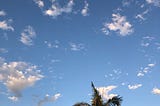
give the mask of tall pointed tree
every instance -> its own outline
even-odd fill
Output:
[[[121,106],[122,99],[123,98],[119,96],[115,96],[108,100],[106,100],[108,101],[104,103],[101,96],[98,91],[95,87],[92,81],[91,84],[93,91],[92,99],[91,103],[92,101],[91,105],[87,104],[89,103],[82,102],[74,104],[73,106],[117,106]]]
[[[93,95],[92,100],[92,106],[103,106],[103,102],[102,98],[99,94],[99,93],[95,87],[92,81],[91,84],[93,90],[93,94],[92,97]]]

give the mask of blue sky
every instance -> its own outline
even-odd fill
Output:
[[[105,101],[115,95],[119,95],[123,97],[122,106],[144,106],[142,105],[150,106],[154,104],[160,104],[160,85],[159,81],[160,69],[160,29],[159,31],[160,23],[160,13],[160,0],[119,0],[115,1],[111,0],[16,0],[12,1],[8,0],[0,0],[0,104],[4,106],[72,106],[74,103],[82,101],[90,103],[92,90],[90,84],[92,80]]]

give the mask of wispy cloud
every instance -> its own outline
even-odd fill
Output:
[[[155,67],[156,64],[155,63],[151,63],[149,64],[145,67],[143,68],[142,66],[141,69],[137,74],[138,77],[142,77],[149,72],[150,72],[153,67]]]
[[[122,4],[125,8],[127,5],[127,7],[134,1],[132,0],[122,0]]]
[[[34,45],[33,44],[33,38],[37,37],[36,36],[36,33],[32,26],[26,26],[26,28],[22,31],[20,41],[24,44],[28,46]]]
[[[117,96],[117,94],[109,94],[109,92],[116,88],[117,88],[117,86],[111,85],[112,86],[102,87],[95,88],[97,89],[99,93],[105,101],[106,100],[107,100],[113,97],[113,96]]]
[[[155,38],[151,36],[146,36],[142,38],[141,45],[143,47],[149,47],[152,43],[152,42]]]
[[[6,12],[2,10],[0,10],[0,16],[5,16],[6,14]]]
[[[29,64],[29,63],[18,61],[20,62],[14,61],[16,62],[12,62],[6,63],[4,59],[1,59],[0,62],[1,63],[0,66],[0,82],[1,82],[6,86],[9,91],[9,92],[13,93],[14,96],[9,97],[9,99],[14,100],[18,100],[21,96],[22,98],[22,94],[21,92],[25,89],[32,86],[39,80],[44,77],[40,74],[39,73],[39,69],[38,71],[37,66]]]
[[[69,42],[70,48],[72,51],[80,51],[85,49],[85,48],[84,44],[78,43],[79,44],[75,43],[71,42],[70,44]]]
[[[37,7],[43,8],[44,6],[44,2],[41,0],[34,0],[34,2],[39,6]]]
[[[44,41],[44,42],[47,46],[49,48],[59,48],[59,46],[60,42],[57,40],[56,39],[53,43],[49,41]]]
[[[19,98],[15,96],[10,96],[7,98],[15,102],[18,101]]]
[[[137,84],[133,85],[128,85],[128,87],[130,90],[134,90],[137,89],[143,85],[141,84]]]
[[[153,4],[155,6],[160,7],[160,0],[147,0],[145,1],[149,4]]]
[[[160,95],[160,89],[158,88],[153,88],[152,93],[155,94]]]
[[[56,94],[52,96],[49,96],[47,93],[46,95],[43,99],[38,102],[37,106],[43,106],[45,103],[50,102],[54,102],[62,95],[59,93],[57,94]]]
[[[87,1],[83,2],[85,3],[84,7],[81,12],[82,15],[84,16],[88,16],[89,14],[88,15],[89,8],[88,7],[89,5]]]
[[[0,21],[0,29],[5,30],[15,31],[14,30],[14,29],[10,24],[12,23],[12,19],[8,19],[10,20],[6,20]]]
[[[0,48],[0,53],[7,53],[8,51],[8,50],[4,48]]]
[[[70,0],[67,4],[66,6],[62,7],[60,7],[59,3],[55,2],[53,2],[52,6],[47,10],[44,11],[44,14],[50,16],[52,16],[54,18],[64,13],[71,13],[72,11],[73,6],[74,4],[73,0]]]
[[[145,15],[150,11],[148,9],[146,10],[145,11],[141,13],[136,15],[135,18],[143,21],[147,19],[143,16]]]
[[[121,35],[121,36],[125,36],[131,34],[133,31],[132,24],[131,26],[130,22],[128,22],[125,16],[121,16],[120,14],[112,14],[112,22],[110,23],[106,22],[108,23],[105,23],[103,28],[102,29],[103,32],[105,32],[105,34],[109,34],[107,30],[114,31],[115,31]]]

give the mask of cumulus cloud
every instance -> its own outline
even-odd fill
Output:
[[[38,73],[40,72],[37,68],[37,66],[29,64],[30,63],[23,62],[19,61],[21,62],[8,62],[10,63],[5,62],[4,58],[0,59],[0,82],[2,82],[6,87],[14,96],[9,97],[9,99],[14,100],[18,100],[22,95],[22,91],[26,88],[33,86],[36,82],[42,78],[44,77],[40,74]]]
[[[67,4],[66,6],[62,7],[56,2],[54,1],[52,5],[49,9],[44,11],[44,14],[50,16],[54,17],[54,18],[64,13],[71,13],[72,11],[73,6],[74,4],[73,0],[70,0]]]
[[[87,1],[85,1],[85,3],[84,7],[81,12],[81,13],[83,16],[87,16],[88,14],[89,8],[88,7],[89,5]]]
[[[137,89],[143,85],[141,84],[137,84],[133,85],[128,85],[128,87],[130,90],[134,90]]]
[[[99,93],[105,101],[106,100],[107,100],[115,96],[117,96],[117,94],[109,94],[109,92],[118,87],[116,86],[110,85],[112,86],[102,87],[95,88],[97,89]]]
[[[78,43],[80,44],[73,43],[69,43],[70,47],[71,50],[74,51],[80,51],[85,49],[85,48],[84,44]]]
[[[62,95],[59,93],[57,94],[56,94],[52,96],[49,96],[47,93],[46,95],[43,99],[38,102],[37,106],[43,106],[45,103],[50,102],[54,102]]]
[[[153,4],[155,6],[160,7],[160,0],[147,0],[145,1],[149,4]]]
[[[155,94],[160,95],[160,89],[156,88],[153,88],[152,93]]]
[[[0,29],[5,30],[15,31],[14,30],[14,28],[10,25],[12,21],[11,18],[10,20],[6,20],[0,21]]]
[[[121,36],[125,36],[131,34],[133,31],[132,24],[131,26],[130,22],[127,21],[125,16],[121,16],[120,14],[112,14],[112,21],[114,22],[109,23],[105,23],[103,28],[102,29],[103,32],[107,32],[108,35],[108,31],[106,30],[114,31],[118,32]]]
[[[34,0],[34,2],[39,6],[37,7],[43,8],[44,6],[44,2],[41,0]]]
[[[2,10],[0,10],[0,16],[5,16],[6,14],[6,12]]]
[[[36,33],[32,26],[26,26],[26,28],[22,31],[20,41],[24,44],[28,46],[34,45],[33,44],[33,38],[37,37],[36,36]]]

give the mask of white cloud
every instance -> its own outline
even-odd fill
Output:
[[[117,94],[109,94],[109,92],[118,87],[116,86],[111,85],[111,86],[104,87],[100,87],[96,88],[98,91],[100,95],[101,95],[104,100],[107,100],[113,97],[113,96],[117,96]]]
[[[155,63],[151,63],[146,66],[147,67],[141,68],[142,69],[138,72],[137,76],[139,77],[142,77],[149,72],[150,72],[153,67],[155,67],[156,64]]]
[[[142,38],[141,45],[143,47],[150,47],[148,46],[152,45],[153,42],[152,42],[155,38],[151,36],[146,36]]]
[[[6,14],[6,12],[2,10],[0,10],[0,16],[5,16]]]
[[[130,5],[133,0],[122,0],[122,4],[124,7],[128,7]]]
[[[148,67],[154,67],[156,65],[153,63],[149,64],[148,63]]]
[[[6,21],[8,20],[0,21],[0,29],[5,30],[9,30],[14,31],[14,28],[9,24],[12,22],[11,18],[10,20]]]
[[[155,6],[160,7],[160,0],[147,0],[145,1],[149,4],[153,4]]]
[[[136,84],[134,85],[128,85],[128,87],[130,90],[134,90],[142,86],[142,84]]]
[[[72,11],[73,6],[74,4],[73,0],[70,0],[67,4],[66,6],[62,7],[60,7],[58,3],[54,2],[53,3],[50,9],[44,11],[44,14],[50,16],[54,17],[54,18],[62,14],[63,13],[71,13]]]
[[[19,98],[14,96],[11,96],[7,98],[15,102],[18,101]]]
[[[147,47],[151,44],[147,42],[147,43],[142,42],[141,45],[143,47]]]
[[[135,17],[137,19],[139,19],[143,21],[147,19],[143,17],[145,16],[143,15],[145,15],[150,11],[148,9],[146,10],[142,13],[141,14],[137,14]]]
[[[14,96],[10,97],[9,98],[9,99],[13,99],[16,100],[16,97],[19,98],[23,95],[22,94],[21,92],[26,88],[33,86],[36,82],[42,78],[44,77],[40,74],[39,73],[39,69],[38,71],[37,66],[29,64],[30,63],[23,62],[19,61],[21,62],[11,62],[7,63],[3,61],[1,61],[0,68],[0,82],[1,82],[6,86],[9,91],[9,92],[13,93]]]
[[[81,13],[83,16],[87,16],[88,14],[89,8],[88,7],[89,5],[87,1],[85,1],[85,5],[81,12]]]
[[[34,2],[39,6],[37,7],[43,8],[44,6],[44,2],[41,0],[34,0]]]
[[[33,38],[37,37],[36,36],[36,33],[32,26],[26,26],[26,28],[22,31],[20,41],[24,44],[28,46],[34,45],[33,44]]]
[[[42,105],[48,102],[54,102],[62,95],[59,93],[57,94],[56,94],[52,96],[49,96],[47,93],[46,95],[43,99],[38,102],[37,106],[44,106]]]
[[[4,48],[0,48],[0,53],[7,53],[8,51],[8,50]]]
[[[139,77],[145,76],[143,75],[145,74],[141,71],[139,71],[137,75]]]
[[[160,95],[160,89],[156,88],[153,88],[152,93],[155,94]]]
[[[121,16],[120,14],[112,14],[112,21],[114,22],[109,23],[105,23],[103,28],[102,28],[104,33],[104,31],[108,32],[106,30],[114,31],[118,32],[121,36],[125,36],[131,34],[133,31],[132,25],[127,21],[125,16]]]
[[[52,43],[48,41],[44,41],[44,42],[47,46],[49,48],[59,48],[59,46],[60,42],[57,40],[56,40]]]
[[[85,48],[84,44],[78,43],[80,44],[73,43],[69,43],[70,47],[71,50],[74,51],[80,51],[85,49]]]

